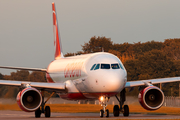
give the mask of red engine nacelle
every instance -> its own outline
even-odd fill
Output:
[[[139,94],[138,99],[139,97],[139,101],[142,107],[148,110],[156,110],[158,109],[163,105],[164,101],[164,94],[161,89],[157,88],[159,87],[152,86],[151,86],[144,88]]]
[[[24,111],[28,112],[32,112],[38,109],[40,106],[42,102],[42,96],[41,94],[37,89],[33,88],[29,87],[31,88],[26,88],[19,92],[17,96],[17,103],[20,108]]]

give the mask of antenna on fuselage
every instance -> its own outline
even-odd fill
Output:
[[[104,48],[102,46],[102,52],[104,52]]]

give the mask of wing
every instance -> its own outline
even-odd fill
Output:
[[[5,66],[0,66],[0,68],[11,69],[25,70],[33,71],[37,71],[46,72],[47,70],[46,69],[38,68],[31,68],[19,67]]]
[[[180,81],[180,77],[169,77],[171,78],[166,78],[152,79],[148,80],[134,81],[128,81],[125,86],[125,88],[139,86],[144,86],[150,84],[166,83],[171,82],[175,82]]]
[[[65,83],[50,83],[36,82],[19,81],[4,80],[0,80],[0,85],[13,86],[22,87],[20,86],[27,85],[33,87],[40,90],[52,91],[57,92],[65,92],[66,90]]]

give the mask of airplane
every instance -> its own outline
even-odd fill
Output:
[[[125,68],[120,59],[116,56],[112,54],[105,52],[100,52],[87,54],[68,57],[64,57],[62,50],[61,41],[58,26],[57,16],[55,7],[55,3],[53,1],[52,6],[54,39],[55,53],[54,61],[53,61],[48,65],[47,69],[35,68],[18,67],[4,66],[0,66],[0,68],[24,70],[46,72],[47,83],[35,82],[4,80],[0,80],[0,85],[13,86],[18,86],[20,90],[17,96],[17,104],[23,111],[28,112],[35,112],[35,117],[37,118],[41,117],[41,114],[44,113],[46,118],[51,116],[51,110],[49,106],[46,106],[47,101],[52,97],[54,93],[57,93],[61,98],[69,100],[96,100],[98,99],[102,107],[100,111],[100,117],[109,117],[109,111],[110,110],[106,109],[109,98],[115,96],[120,105],[114,105],[113,110],[113,115],[117,118],[121,112],[125,116],[129,116],[129,109],[128,105],[123,105],[126,100],[126,94],[125,88],[142,87],[138,97],[140,103],[143,108],[149,110],[157,110],[163,105],[164,101],[164,95],[163,91],[159,88],[152,85],[155,84],[173,82],[180,81],[180,77],[176,77],[153,79],[148,80],[132,81],[127,81],[127,72]],[[44,91],[50,91],[53,93],[45,101],[44,97]]]

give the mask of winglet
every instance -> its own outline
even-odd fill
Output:
[[[56,14],[55,4],[56,3],[52,2],[52,6],[53,16],[53,25],[54,39],[55,54],[55,59],[64,58],[62,51],[61,40],[58,27],[57,15]]]

